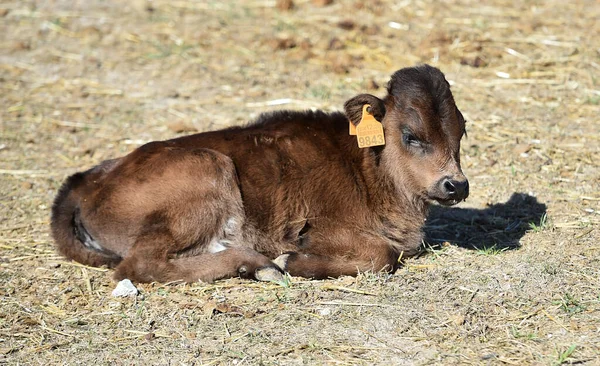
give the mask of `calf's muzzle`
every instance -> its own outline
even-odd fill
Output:
[[[469,183],[465,176],[457,177],[447,177],[449,176],[441,178],[436,185],[435,185],[433,199],[443,205],[450,206],[458,203],[466,199],[469,194]]]

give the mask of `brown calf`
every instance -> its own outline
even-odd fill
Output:
[[[394,271],[400,254],[405,257],[416,254],[423,238],[421,229],[430,201],[452,206],[468,197],[468,182],[461,171],[459,155],[460,140],[465,132],[465,121],[456,106],[447,81],[438,69],[423,65],[398,71],[391,77],[386,96],[382,99],[366,94],[356,96],[345,103],[345,113],[303,112],[283,111],[264,114],[250,125],[149,143],[120,158],[106,161],[87,171],[72,175],[61,188],[52,209],[52,231],[59,252],[68,258],[92,266],[105,265],[116,268],[114,279],[128,278],[138,282],[206,281],[235,276],[265,280],[281,280],[281,271],[308,278],[327,278],[367,271]],[[386,145],[359,149],[356,136],[348,135],[349,123],[360,125],[364,105],[370,105],[370,113],[383,124]]]

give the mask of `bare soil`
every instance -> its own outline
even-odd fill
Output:
[[[230,1],[0,0],[0,364],[170,364],[185,365],[298,364],[423,365],[427,364],[554,365],[563,363],[600,365],[600,13],[599,1],[385,1],[294,1],[293,8],[281,1],[255,0]],[[245,123],[262,112],[280,108],[337,110],[352,96],[363,91],[381,95],[390,74],[397,69],[425,62],[441,68],[452,83],[455,97],[468,122],[468,137],[463,144],[462,165],[471,183],[471,198],[454,208],[434,207],[428,220],[423,255],[409,260],[395,275],[363,274],[357,277],[314,282],[294,277],[290,287],[234,279],[208,284],[137,285],[142,293],[134,298],[111,298],[111,271],[67,262],[55,253],[49,231],[49,208],[60,184],[68,175],[130,151],[144,142]]]

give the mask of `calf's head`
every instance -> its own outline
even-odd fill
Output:
[[[383,124],[386,142],[381,152],[380,164],[394,181],[396,187],[410,198],[437,202],[444,205],[455,205],[469,196],[469,184],[460,167],[460,141],[465,132],[465,120],[455,104],[449,85],[441,71],[427,64],[415,67],[402,69],[393,74],[387,88],[388,93],[383,100],[368,94],[361,94],[349,100],[345,105],[345,111],[351,122],[357,125],[361,119],[363,105],[369,104],[371,114]]]

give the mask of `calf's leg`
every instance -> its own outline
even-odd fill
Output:
[[[284,279],[282,273],[268,258],[254,250],[254,243],[241,240],[245,217],[234,164],[227,156],[213,150],[205,149],[185,150],[157,144],[133,156],[126,163],[137,168],[131,179],[124,173],[120,185],[112,190],[110,198],[115,202],[104,207],[123,207],[118,203],[136,198],[135,202],[127,206],[129,211],[135,211],[135,219],[130,219],[131,225],[137,225],[138,229],[131,231],[134,238],[131,245],[122,256],[123,260],[116,267],[114,277],[118,280],[126,278],[140,282],[203,281],[209,282],[218,279],[237,276],[256,279],[276,281]],[[104,210],[101,216],[109,223],[121,222],[133,214],[117,216],[114,211]],[[126,240],[127,235],[120,235],[121,240]],[[138,183],[143,176],[145,184]],[[112,244],[117,250],[119,245]],[[131,209],[136,204],[137,210]]]
[[[290,252],[281,255],[273,261],[280,269],[294,276],[317,279],[334,278],[345,275],[354,276],[362,272],[377,272],[381,271],[392,272],[396,269],[399,254],[383,240],[376,238],[362,238],[361,244],[351,241],[359,239],[362,235],[346,235],[336,239],[347,240],[340,242],[319,242],[313,239],[310,248],[306,248],[304,252]],[[328,248],[332,253],[327,253]]]
[[[277,282],[283,280],[283,275],[268,258],[250,248],[230,246],[223,250],[215,253],[208,252],[186,257],[170,258],[164,254],[160,256],[146,250],[149,242],[145,242],[144,248],[132,251],[130,255],[117,266],[114,277],[117,281],[126,278],[139,282],[171,282],[175,281],[192,282],[196,281],[211,282],[219,279],[239,276],[245,278]],[[168,239],[164,236],[156,235],[155,240]]]

